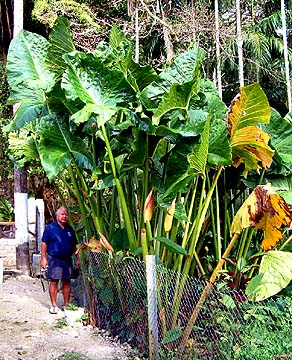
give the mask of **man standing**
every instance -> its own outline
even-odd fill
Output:
[[[49,311],[52,314],[56,314],[58,310],[56,303],[58,291],[58,284],[60,279],[62,283],[62,291],[64,303],[64,306],[67,306],[69,302],[71,290],[71,279],[73,275],[73,264],[72,257],[76,252],[77,240],[73,228],[68,223],[68,210],[64,207],[60,207],[56,212],[56,220],[46,226],[43,234],[41,246],[41,260],[40,265],[45,269],[48,265],[47,276],[50,282],[49,289],[49,293],[52,306]],[[76,267],[79,268],[80,264],[79,258],[76,254]]]

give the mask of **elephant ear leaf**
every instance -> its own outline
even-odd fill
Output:
[[[204,174],[206,165],[207,164],[208,150],[209,143],[210,123],[210,118],[208,118],[201,136],[201,142],[200,144],[192,153],[188,155],[189,169],[189,173],[193,173]]]
[[[82,139],[74,135],[70,132],[67,118],[53,114],[42,117],[38,125],[37,131],[40,139],[39,144],[39,149],[40,157],[43,168],[44,168],[49,179],[52,180],[60,173],[70,165],[73,161],[77,164],[79,168],[92,169],[93,167],[93,162],[92,155],[88,150]]]
[[[233,164],[236,168],[242,163],[244,166],[243,175],[246,177],[249,170],[254,170],[258,171],[262,168],[265,169],[271,165],[274,152],[268,145],[269,136],[261,129],[254,124],[261,123],[265,124],[269,123],[271,114],[269,104],[265,94],[259,84],[255,83],[241,88],[239,93],[232,102],[227,117],[227,125],[230,136],[232,150]]]
[[[258,185],[243,204],[234,217],[230,231],[232,236],[235,234],[240,234],[243,229],[249,227],[262,230],[264,234],[264,238],[261,244],[261,248],[265,251],[272,249],[282,238],[282,234],[280,230],[282,226],[286,226],[290,227],[292,222],[292,213],[283,198],[276,193],[272,188],[270,184],[265,185]]]
[[[44,109],[46,102],[46,98],[45,93],[53,88],[55,81],[55,75],[46,68],[45,60],[49,46],[49,42],[43,37],[25,30],[22,30],[10,43],[7,60],[7,77],[11,90],[10,96],[8,102],[10,104],[18,103],[18,108],[15,117],[15,123],[16,127],[21,128],[25,123],[37,118]]]
[[[71,118],[76,124],[87,121],[92,114],[98,115],[98,125],[100,126],[110,119],[119,109],[119,105],[135,100],[135,94],[132,88],[125,78],[121,71],[114,69],[109,69],[101,62],[92,55],[76,52],[73,54],[63,56],[68,66],[63,75],[62,82],[62,86],[65,92],[67,99],[72,100],[80,99],[85,105],[82,109],[74,114]]]
[[[69,20],[63,17],[59,17],[56,22],[50,34],[49,41],[50,39],[50,46],[47,53],[46,61],[45,61],[47,68],[51,71],[56,74],[58,80],[61,79],[62,75],[65,70],[67,66],[62,56],[75,50],[75,48],[70,28]]]
[[[161,73],[159,75],[150,85],[143,89],[141,95],[141,99],[144,105],[148,110],[155,111],[161,102],[163,95],[168,93],[173,85],[176,84],[182,85],[189,82],[193,81],[194,77],[199,79],[200,68],[204,58],[205,53],[200,48],[195,50],[191,50],[178,56],[174,61],[171,66]],[[178,102],[176,98],[179,92],[182,92],[184,97],[188,89],[178,87],[173,89],[169,98],[164,99],[164,103],[159,111],[159,115],[167,105],[169,108],[172,96]],[[155,115],[158,119],[158,114]]]
[[[54,84],[54,74],[47,69],[45,62],[46,55],[49,47],[49,43],[45,38],[40,35],[32,33],[23,29],[11,42],[8,53],[7,62],[7,75],[9,84],[12,88],[16,88],[21,84],[31,89],[41,89],[46,91],[52,88]]]
[[[269,251],[264,255],[259,268],[259,274],[252,278],[249,282],[247,286],[246,292],[249,299],[253,301],[261,301],[278,293],[288,285],[292,279],[292,255],[290,252],[278,251]]]

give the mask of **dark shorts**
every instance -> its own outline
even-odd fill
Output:
[[[54,280],[67,279],[71,279],[73,274],[73,265],[72,258],[60,258],[54,257],[50,255],[47,255],[48,263],[47,278],[50,279]]]

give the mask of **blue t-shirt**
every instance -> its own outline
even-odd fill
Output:
[[[42,238],[42,242],[47,243],[47,253],[52,256],[64,258],[62,257],[71,257],[74,253],[77,242],[75,234],[73,229],[68,223],[64,229],[59,225],[57,221],[53,221],[53,222],[47,225],[44,231]]]

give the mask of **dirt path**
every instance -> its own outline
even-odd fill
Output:
[[[135,357],[130,355],[130,347],[122,346],[103,335],[98,329],[94,329],[90,326],[83,326],[81,322],[77,322],[70,326],[66,325],[59,328],[55,325],[60,325],[64,319],[64,312],[60,311],[57,315],[53,315],[49,314],[49,297],[48,292],[43,292],[41,287],[40,280],[23,275],[14,276],[4,275],[4,281],[0,286],[0,360],[54,360],[61,357],[66,360],[70,358],[75,360],[79,359],[102,360],[114,359],[119,360],[134,359]],[[61,306],[62,297],[59,293],[58,298],[58,305]],[[74,352],[81,355],[69,357],[70,353]]]

